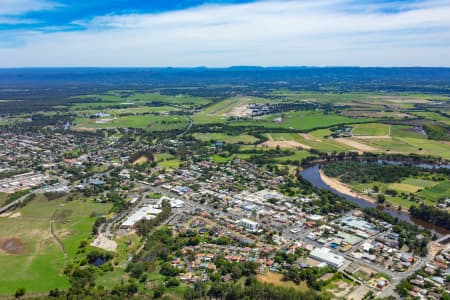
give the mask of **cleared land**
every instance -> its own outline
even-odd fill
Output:
[[[291,281],[284,281],[282,280],[283,276],[282,274],[270,272],[266,274],[261,274],[257,275],[257,280],[264,283],[272,284],[276,286],[280,286],[286,288],[292,288],[301,291],[306,291],[309,289],[305,281],[303,281],[298,285]]]
[[[337,138],[333,140],[346,145],[358,151],[366,152],[377,151],[378,151],[378,149],[362,143],[348,138]]]
[[[0,218],[0,239],[7,242],[6,249],[15,249],[16,253],[10,253],[6,251],[0,251],[0,278],[2,278],[2,285],[0,285],[0,295],[12,295],[16,289],[22,287],[31,292],[46,292],[57,287],[65,289],[68,285],[67,279],[63,274],[63,270],[68,260],[75,256],[80,242],[87,239],[90,235],[95,218],[91,217],[91,213],[106,213],[110,208],[110,204],[99,204],[88,201],[75,200],[68,203],[62,199],[48,201],[42,196],[37,196],[37,198],[20,210],[20,216],[14,217]],[[64,245],[64,251],[68,254],[66,259],[62,250],[51,234],[50,227],[50,220],[54,220],[55,233]]]

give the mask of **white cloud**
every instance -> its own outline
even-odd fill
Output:
[[[211,66],[248,65],[450,65],[450,0],[424,1],[412,4],[398,3],[396,13],[382,13],[388,8],[393,8],[393,4],[356,5],[349,0],[266,1],[235,5],[208,5],[179,11],[153,14],[109,15],[73,22],[84,27],[85,31],[48,33],[32,32],[22,32],[21,37],[25,43],[24,47],[13,49],[0,49],[0,66],[188,66],[207,65]]]
[[[47,0],[0,0],[0,16],[4,15],[5,16],[10,16],[19,15],[30,12],[36,11],[40,11],[52,9],[60,5],[55,2]]]

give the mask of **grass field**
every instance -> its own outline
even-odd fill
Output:
[[[264,274],[258,274],[257,276],[257,280],[263,283],[273,284],[273,285],[282,287],[287,288],[292,288],[299,291],[308,291],[309,289],[305,281],[303,281],[298,285],[291,281],[282,281],[283,275],[278,273],[269,272],[269,273],[262,275]]]
[[[181,163],[181,161],[174,156],[168,153],[155,153],[154,156],[157,163],[157,166],[164,168],[178,168]]]
[[[413,126],[397,125],[391,125],[391,136],[396,137],[414,138],[419,139],[426,139],[426,136],[416,131],[415,131]]]
[[[117,91],[111,91],[104,94],[93,94],[74,97],[74,99],[85,99],[89,98],[96,99],[96,101],[85,103],[77,103],[71,107],[75,109],[86,109],[106,107],[111,106],[111,104],[118,105],[130,105],[138,103],[142,104],[150,102],[157,102],[171,104],[176,104],[181,106],[186,105],[205,105],[211,102],[209,99],[203,98],[186,96],[182,95],[174,96],[161,95],[156,93],[137,93],[130,91],[123,92]]]
[[[366,124],[360,124],[354,125],[352,130],[352,134],[358,136],[389,136],[390,134],[390,125],[374,123],[370,123]]]
[[[61,249],[55,241],[50,232],[50,221],[55,219],[55,233],[61,240],[67,253],[67,261],[75,255],[80,242],[87,239],[90,235],[95,218],[90,217],[92,212],[103,213],[108,212],[111,206],[107,204],[99,204],[88,201],[75,200],[71,202],[66,202],[62,199],[47,201],[42,195],[18,211],[21,215],[14,218],[0,218],[0,239],[6,239],[15,238],[24,243],[23,253],[11,254],[0,252],[0,295],[12,295],[17,288],[22,287],[31,292],[47,292],[55,287],[64,288],[68,286],[67,280],[62,272],[67,262]]]
[[[326,139],[325,136],[329,135],[329,129],[322,129],[320,130],[313,131],[307,134],[302,135],[298,133],[267,133],[266,136],[275,141],[295,141],[299,143],[303,144],[315,149],[325,152],[342,151],[346,151],[352,148],[344,144],[339,143],[330,139]]]
[[[450,195],[450,183],[445,181],[444,182],[418,178],[406,178],[400,182],[394,183],[390,183],[374,182],[362,184],[350,184],[354,189],[360,192],[363,192],[367,189],[371,189],[375,185],[379,187],[380,191],[384,193],[388,189],[394,190],[398,192],[398,196],[385,195],[387,201],[395,205],[400,205],[407,210],[412,205],[418,205],[415,203],[401,197],[401,193],[418,195],[427,205],[435,206],[438,201],[448,195]]]
[[[312,154],[306,151],[298,150],[296,150],[294,154],[287,156],[279,157],[275,158],[275,160],[281,162],[285,162],[289,160],[298,160],[300,161],[305,158],[310,156],[314,156]]]
[[[449,197],[450,193],[450,182],[446,181],[444,181],[432,187],[428,187],[423,189],[419,194],[422,197],[428,200],[433,201],[439,201],[440,199],[444,199]]]
[[[224,134],[220,133],[197,133],[193,134],[194,138],[201,141],[221,141],[227,143],[235,143],[252,144],[257,142],[259,140],[255,137],[247,134],[242,134],[234,136]]]
[[[320,127],[328,127],[339,124],[346,124],[366,122],[375,120],[368,118],[350,118],[334,114],[332,115],[327,115],[321,112],[315,111],[299,111],[297,112],[290,112],[283,114],[276,114],[256,119],[243,121],[236,121],[230,124],[232,125],[247,126],[258,126],[268,128],[280,128],[300,130],[309,130]],[[281,117],[283,121],[280,123],[273,122],[274,119]]]
[[[449,125],[450,125],[450,118],[448,118],[437,113],[433,112],[414,112],[413,114],[417,116],[423,117],[427,119],[443,123]]]
[[[74,123],[75,124],[75,128],[80,130],[85,129],[117,128],[140,128],[155,131],[160,131],[185,128],[188,124],[188,122],[184,116],[164,116],[142,115],[138,116],[112,117],[102,119],[107,121],[103,123],[98,123],[99,119],[81,118],[77,118]]]

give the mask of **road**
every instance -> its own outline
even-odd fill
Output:
[[[30,192],[32,193],[28,193],[12,202],[0,208],[0,214],[1,214],[7,211],[11,208],[13,208],[18,204],[22,203],[28,196],[37,193],[35,192]]]

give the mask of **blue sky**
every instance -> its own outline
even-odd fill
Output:
[[[170,0],[0,0],[0,67],[45,66],[202,66],[221,67],[235,65],[261,65],[266,66],[301,65],[330,66],[349,65],[372,66],[450,66],[450,0],[267,0],[263,1],[225,0],[206,1],[198,0],[174,1]]]

